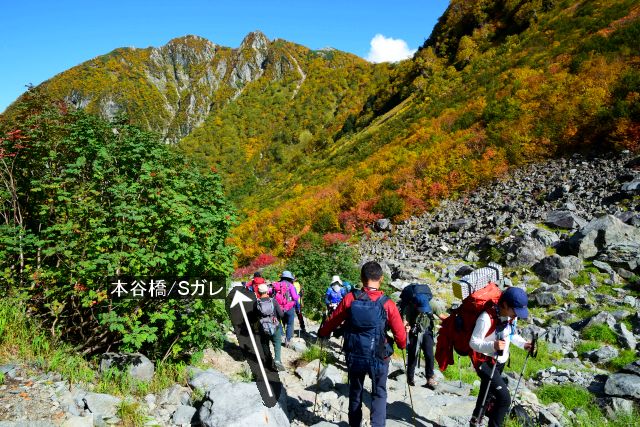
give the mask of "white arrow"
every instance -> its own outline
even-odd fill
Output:
[[[273,397],[273,393],[271,389],[270,384],[265,371],[255,339],[253,335],[252,329],[247,316],[243,303],[246,302],[251,302],[252,300],[241,292],[236,291],[230,306],[231,309],[236,305],[240,305],[241,311],[245,322],[247,327],[248,333],[256,355],[258,362],[269,396],[269,397]]]

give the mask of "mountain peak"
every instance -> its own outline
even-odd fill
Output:
[[[246,35],[241,43],[240,48],[241,49],[250,47],[256,50],[264,49],[269,45],[270,41],[265,34],[258,30],[250,32]]]

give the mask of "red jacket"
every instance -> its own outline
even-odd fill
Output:
[[[334,312],[325,321],[318,332],[319,337],[327,337],[334,330],[346,320],[348,314],[348,310],[354,300],[354,294],[350,291],[341,301]],[[396,304],[392,300],[388,299],[384,304],[384,308],[387,313],[387,325],[391,330],[393,334],[395,342],[400,349],[406,348],[406,331]],[[366,292],[371,300],[375,301],[383,295],[383,291],[366,288],[363,288]]]

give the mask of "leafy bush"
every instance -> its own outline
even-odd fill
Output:
[[[606,324],[597,324],[586,327],[582,332],[583,339],[602,342],[608,344],[615,344],[617,341],[617,337],[614,331]]]
[[[224,282],[231,272],[234,251],[224,243],[234,222],[234,214],[223,193],[219,177],[170,148],[156,136],[122,122],[110,123],[80,111],[71,112],[40,99],[38,93],[30,93],[22,105],[23,114],[0,128],[1,150],[14,167],[0,173],[3,187],[12,189],[0,204],[4,220],[0,225],[0,276],[10,284],[9,292],[28,296],[29,308],[55,334],[74,344],[84,354],[93,354],[106,348],[136,351],[144,347],[150,357],[176,356],[187,350],[211,345],[222,336],[221,324],[226,316],[222,306],[201,300],[110,299],[108,277],[128,276],[157,278],[198,277]]]
[[[373,212],[383,215],[386,218],[393,219],[397,217],[402,214],[404,209],[405,203],[403,199],[397,193],[391,192],[385,192],[378,200],[373,206]]]

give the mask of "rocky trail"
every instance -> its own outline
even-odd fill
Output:
[[[539,425],[575,425],[588,408],[565,407],[558,403],[541,404],[535,392],[540,386],[571,385],[591,392],[596,403],[609,416],[637,411],[640,400],[640,314],[640,160],[624,153],[620,156],[588,157],[577,155],[527,167],[452,201],[447,201],[434,211],[395,225],[385,220],[377,221],[374,231],[360,243],[362,259],[380,259],[395,291],[413,282],[428,283],[434,292],[436,302],[446,307],[456,302],[450,288],[459,276],[493,259],[505,266],[504,284],[526,288],[530,296],[531,319],[519,325],[524,335],[540,334],[553,358],[519,386],[518,400],[529,410]],[[305,350],[316,341],[317,324],[308,319],[306,336],[294,339],[289,348],[283,348],[282,357],[287,370],[279,374],[285,390],[275,408],[265,408],[234,334],[229,334],[223,350],[206,352],[200,365],[188,367],[190,380],[185,384],[174,384],[158,392],[124,399],[139,405],[144,425],[268,426],[347,426],[348,390],[344,360],[338,339],[332,338],[328,343],[335,360],[323,368],[316,387],[319,360],[304,361]],[[0,427],[35,426],[99,426],[123,424],[118,408],[124,398],[95,392],[91,384],[70,384],[60,376],[17,363],[0,366],[5,381],[0,386]],[[388,383],[387,426],[467,426],[475,402],[474,385],[446,379],[437,371],[439,385],[434,391],[422,386],[426,381],[420,368],[411,395],[416,415],[414,420],[401,356],[391,360]],[[370,394],[365,390],[363,424],[368,425]],[[513,391],[519,373],[506,369],[509,387]],[[372,390],[369,379],[364,389]]]

